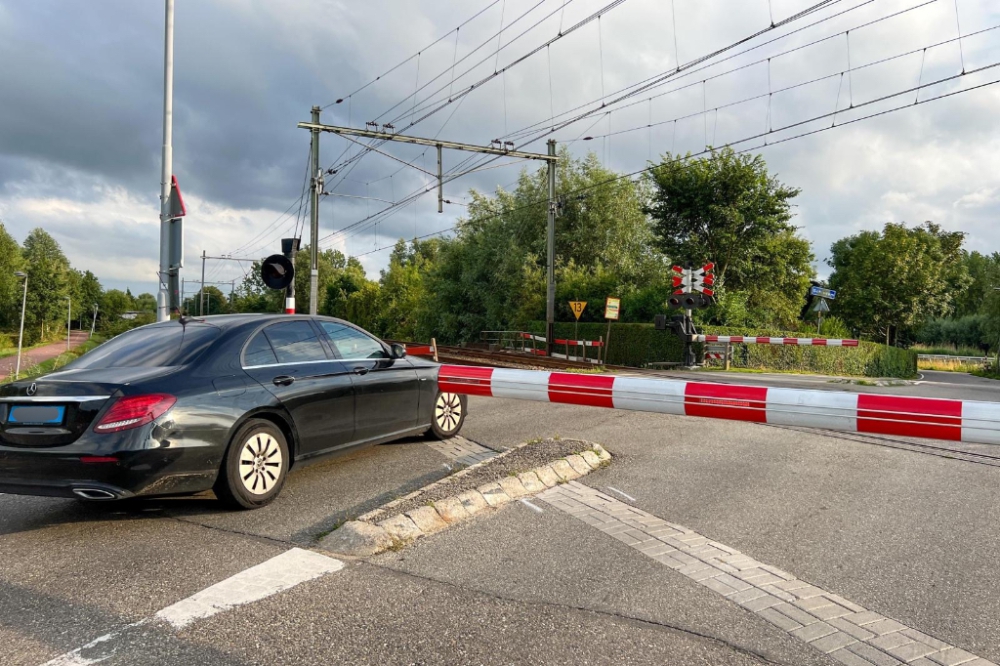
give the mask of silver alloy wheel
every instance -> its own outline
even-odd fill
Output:
[[[454,393],[443,393],[439,394],[435,407],[435,418],[438,428],[444,432],[449,433],[455,429],[461,421],[462,411],[461,401],[459,395]]]
[[[245,489],[253,495],[263,495],[276,485],[282,473],[283,459],[280,447],[275,439],[265,432],[252,434],[246,441],[241,450],[239,469],[240,476]]]

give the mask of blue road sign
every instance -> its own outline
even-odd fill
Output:
[[[836,298],[836,291],[834,290],[826,289],[821,287],[813,286],[810,290],[810,295],[815,297],[816,296],[832,300]]]

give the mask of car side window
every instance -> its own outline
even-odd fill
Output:
[[[350,360],[365,359],[385,359],[389,357],[380,342],[356,329],[333,322],[323,322],[319,323],[342,358]]]
[[[261,330],[251,339],[244,352],[243,362],[245,366],[252,366],[274,364],[278,362],[270,343]]]
[[[275,324],[265,328],[263,332],[272,347],[278,363],[289,363],[328,360],[327,355],[314,328],[306,320],[298,320]]]

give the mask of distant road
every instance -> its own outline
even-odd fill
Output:
[[[61,341],[38,347],[22,353],[21,364],[22,372],[33,366],[51,359],[66,351],[66,340]],[[0,381],[15,373],[17,358],[16,354],[0,359]],[[89,337],[89,331],[76,330],[71,332],[70,343],[71,348],[77,347],[84,343]]]

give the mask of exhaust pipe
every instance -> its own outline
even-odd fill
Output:
[[[74,488],[73,493],[79,497],[86,500],[94,500],[98,501],[103,500],[111,500],[118,499],[114,493],[103,489],[91,488]]]

